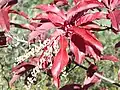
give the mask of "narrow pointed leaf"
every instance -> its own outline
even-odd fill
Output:
[[[91,9],[96,7],[100,7],[103,6],[101,3],[96,0],[90,0],[86,1],[80,2],[72,8],[68,10],[67,14],[67,18],[69,18],[73,16],[79,12],[81,12],[85,10]]]
[[[84,16],[80,16],[82,17],[78,19],[76,23],[77,25],[78,26],[82,24],[88,23],[93,21],[97,19],[105,18],[105,15],[104,14],[100,12],[95,12],[97,13],[87,14]]]
[[[42,5],[38,5],[34,8],[40,9],[46,12],[50,12],[55,13],[65,19],[65,15],[64,15],[63,11],[59,10],[56,6],[57,5],[51,4],[53,5],[40,4]]]
[[[68,45],[68,43],[64,36],[61,36],[59,41],[60,43],[60,49],[56,56],[55,55],[53,65],[51,71],[52,71],[53,79],[54,79],[58,78],[60,74],[63,69],[68,63],[69,59],[68,60],[68,55],[66,49]],[[55,85],[58,86],[60,86],[57,84],[60,84],[56,82]],[[55,81],[56,81],[56,80],[55,79]]]
[[[103,55],[102,57],[101,55],[101,60],[109,60],[115,62],[119,62],[119,60],[116,56],[110,55]]]
[[[14,74],[12,78],[9,82],[9,86],[12,87],[14,82],[19,79],[19,77],[22,75],[18,75]]]
[[[28,15],[24,12],[22,11],[19,12],[14,10],[10,10],[9,13],[12,13],[17,14],[27,19],[29,19]]]

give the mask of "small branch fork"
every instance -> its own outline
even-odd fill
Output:
[[[104,80],[118,87],[120,87],[120,84],[115,82],[116,81],[110,80],[112,79],[107,78],[96,72],[95,71],[94,75],[102,79],[103,80]],[[84,66],[79,64],[78,64],[75,62],[74,62],[76,65],[84,69],[84,70],[88,70],[89,69]]]

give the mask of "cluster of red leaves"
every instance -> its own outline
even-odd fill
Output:
[[[19,24],[19,27],[22,28],[30,30],[31,32],[28,37],[28,42],[33,44],[35,40],[40,39],[44,41],[46,35],[48,31],[54,28],[55,32],[50,36],[53,37],[59,37],[61,38],[57,39],[59,42],[60,48],[58,52],[54,58],[53,56],[53,63],[51,69],[53,80],[56,87],[59,87],[60,79],[60,75],[63,69],[63,68],[67,66],[70,59],[69,58],[69,54],[68,56],[69,51],[73,53],[75,57],[75,61],[74,59],[73,61],[79,64],[83,64],[82,63],[85,59],[85,57],[93,58],[95,61],[102,60],[110,60],[114,62],[117,62],[118,60],[115,56],[111,55],[101,55],[102,50],[103,52],[103,47],[101,43],[96,37],[94,34],[94,31],[99,31],[101,27],[92,21],[97,20],[104,18],[105,19],[110,19],[112,24],[111,23],[112,30],[116,33],[120,31],[119,27],[120,19],[119,21],[120,14],[120,10],[117,8],[120,3],[120,0],[102,0],[102,3],[97,0],[73,0],[73,3],[75,5],[67,10],[57,8],[64,5],[69,5],[70,7],[68,0],[53,0],[55,1],[50,4],[44,4],[38,5],[34,8],[44,11],[40,13],[33,18],[31,19],[29,24]],[[11,11],[11,6],[16,3],[16,0],[8,0],[7,2],[2,4],[1,6],[0,13],[0,21],[1,19],[0,25],[3,30],[7,32],[10,30],[10,22],[8,14],[13,13],[18,14],[28,19],[30,18],[23,12],[19,12],[12,10]],[[39,58],[36,62],[36,63],[30,62],[22,62],[17,66],[13,68],[13,72],[15,72],[11,81],[10,80],[10,85],[12,85],[14,81],[22,75],[27,71],[35,67],[36,65],[37,62],[40,62]],[[80,89],[81,90],[85,90],[90,86],[97,82],[98,78],[94,75],[95,70],[92,68],[95,66],[92,64],[93,66],[90,66],[88,70],[88,78],[85,80],[85,84],[83,87],[75,85],[71,85],[69,88],[75,86],[79,87]],[[90,13],[90,10],[94,10],[95,8],[99,10],[99,9],[106,8],[108,13],[104,13],[101,11],[93,13]],[[37,23],[33,21],[38,20],[40,21]],[[18,25],[14,23],[13,23],[11,24]],[[68,48],[70,50],[65,50]],[[59,89],[62,90],[66,90],[64,89]],[[70,89],[68,90],[72,90],[74,89]],[[115,45],[118,47],[120,46]],[[89,72],[93,71],[92,72],[92,73]],[[87,80],[87,84],[86,81],[86,80]],[[67,87],[66,85],[65,88]]]

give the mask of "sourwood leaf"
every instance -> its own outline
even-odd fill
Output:
[[[60,49],[56,56],[54,57],[54,61],[52,67],[52,69],[51,70],[54,81],[54,83],[56,86],[57,88],[59,86],[59,82],[56,81],[60,81],[58,79],[60,75],[61,72],[66,65],[67,67],[67,65],[69,61],[68,56],[68,52],[67,54],[66,48],[68,47],[68,43],[64,36],[60,36],[60,40],[59,41],[60,45]]]
[[[101,55],[101,60],[109,60],[115,62],[119,62],[119,60],[116,56],[112,55],[103,55],[102,57]]]
[[[98,50],[103,51],[103,47],[101,43],[99,41],[95,36],[93,36],[91,32],[85,29],[74,26],[70,29],[72,30],[77,34],[81,36],[79,37],[81,37],[87,42],[96,47]]]

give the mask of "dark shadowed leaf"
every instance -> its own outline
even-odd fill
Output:
[[[68,45],[68,43],[64,36],[61,36],[59,41],[60,45],[60,49],[56,56],[55,55],[53,64],[52,69],[51,69],[54,81],[54,83],[56,86],[57,88],[59,86],[59,82],[56,81],[60,81],[56,79],[60,77],[59,76],[64,67],[68,64],[69,58],[68,60],[68,55],[66,49]]]
[[[85,53],[85,42],[83,38],[77,34],[73,34],[71,38],[71,40],[74,44],[81,52]]]
[[[100,58],[101,52],[99,50],[92,46],[88,45],[86,45],[86,54],[92,58],[93,58],[97,61],[101,59]]]
[[[103,46],[102,45],[97,38],[94,38],[96,37],[92,35],[92,33],[82,28],[80,28],[73,26],[71,29],[77,34],[81,36],[79,37],[81,37],[87,42],[94,46],[99,50],[102,51],[103,50]]]
[[[84,38],[82,38],[78,35],[77,34],[73,34],[71,38],[70,46],[70,50],[74,53],[75,57],[75,62],[78,62],[76,63],[81,64],[83,61],[85,57],[85,41],[82,39]]]
[[[89,68],[88,66],[87,75],[88,77],[92,77],[94,73],[98,70],[98,67],[95,65],[91,63],[90,64]]]
[[[70,42],[70,50],[74,53],[75,57],[75,62],[79,64],[83,64],[82,63],[85,58],[85,53],[84,53],[77,48],[73,42]]]
[[[115,48],[119,48],[120,46],[120,40],[119,42],[115,44]]]
[[[0,0],[0,8],[2,8],[16,4],[18,1],[19,0]]]
[[[80,84],[69,84],[67,85],[66,85],[59,89],[60,90],[84,90],[82,89]]]

